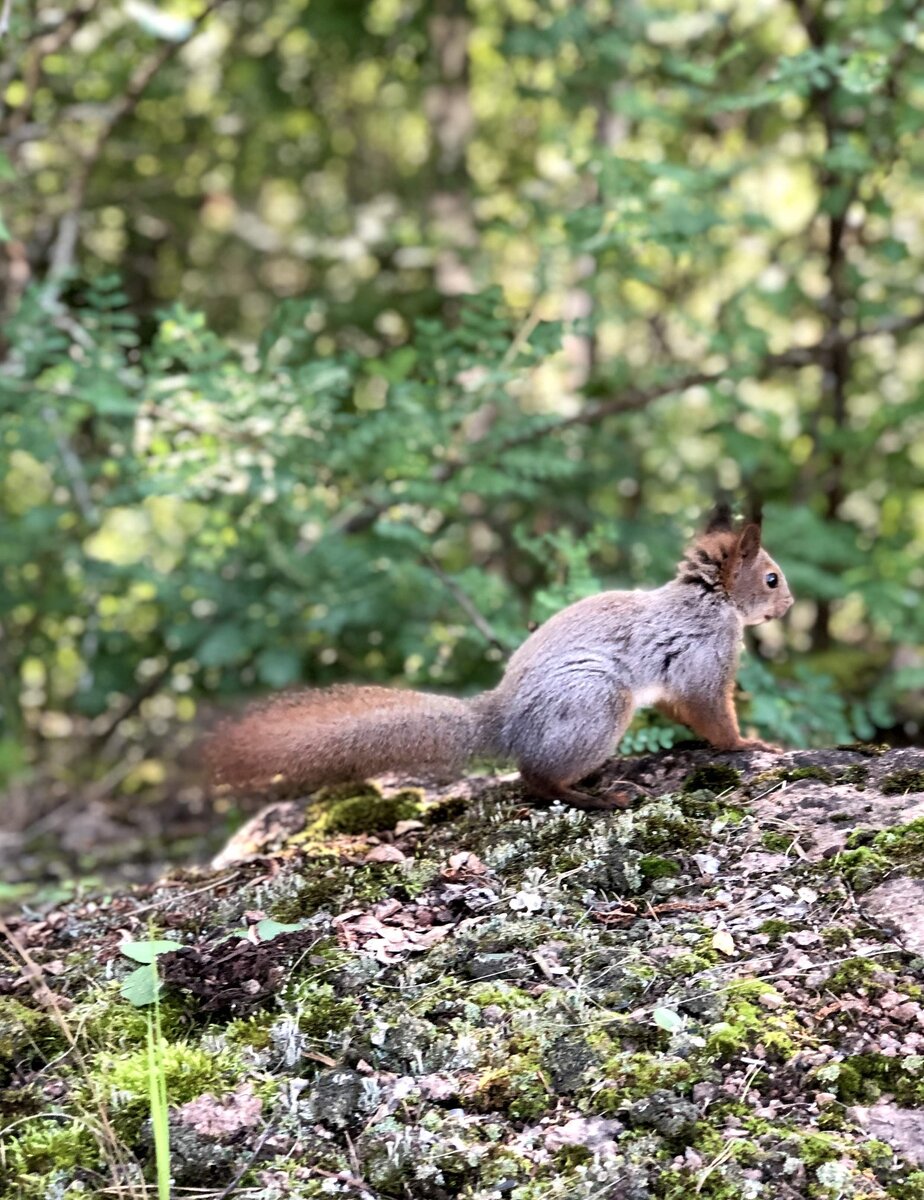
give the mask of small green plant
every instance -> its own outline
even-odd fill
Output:
[[[158,1200],[169,1200],[171,1179],[170,1138],[164,1048],[160,1017],[159,989],[155,985],[153,1006],[148,1010],[147,1045],[148,1059],[150,1115],[154,1144]],[[155,960],[151,965],[155,973],[157,969]]]

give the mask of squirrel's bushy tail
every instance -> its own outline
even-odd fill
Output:
[[[240,717],[223,722],[210,737],[203,748],[213,782],[239,788],[266,786],[281,775],[288,785],[308,790],[332,783],[359,780],[388,771],[440,769],[458,771],[472,754],[487,748],[478,702],[418,692],[367,686],[338,686],[330,688],[290,693],[253,706]]]

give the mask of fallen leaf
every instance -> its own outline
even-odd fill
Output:
[[[720,927],[715,932],[712,938],[712,947],[722,953],[728,956],[734,955],[736,952],[735,944],[731,934],[725,927]]]
[[[373,862],[392,863],[402,863],[407,861],[405,854],[396,846],[389,844],[383,844],[374,847],[366,854],[363,861],[367,863]]]

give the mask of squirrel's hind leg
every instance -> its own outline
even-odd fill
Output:
[[[523,722],[522,735],[513,749],[525,786],[538,797],[583,810],[609,810],[628,807],[634,797],[630,790],[616,786],[603,796],[596,796],[575,788],[574,784],[602,766],[629,724],[633,711],[631,694],[602,684],[592,693],[585,680],[580,693],[573,701],[561,693],[553,700],[542,705],[540,719],[534,708],[529,722]]]
[[[561,803],[567,806],[586,811],[612,810],[628,807],[632,799],[626,792],[615,789],[603,796],[596,796],[570,787],[565,784],[539,778],[533,775],[521,772],[522,781],[529,792],[544,800]]]

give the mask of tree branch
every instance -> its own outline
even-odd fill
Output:
[[[70,190],[68,209],[61,218],[50,256],[49,278],[56,281],[71,268],[75,255],[80,216],[93,170],[103,153],[107,142],[120,122],[133,112],[144,93],[157,74],[199,31],[203,23],[223,0],[208,0],[199,16],[195,18],[188,36],[182,40],[165,43],[134,71],[123,93],[111,107],[102,126],[76,174]]]
[[[767,355],[751,367],[747,363],[729,365],[714,371],[696,371],[644,388],[628,387],[615,397],[587,405],[577,413],[567,417],[555,418],[509,437],[489,448],[493,456],[577,426],[594,426],[609,417],[641,410],[660,398],[698,386],[707,386],[747,373],[762,379],[777,371],[824,364],[836,348],[849,346],[872,337],[886,335],[896,336],[924,325],[924,308],[908,315],[891,317],[848,333],[839,327],[828,330],[817,342],[804,346],[794,346],[785,351]],[[331,528],[337,532],[351,534],[366,531],[397,500],[390,496],[382,500],[368,501],[351,515],[335,519]],[[446,482],[479,459],[477,454],[467,458],[460,457],[438,463],[430,473],[434,482]]]
[[[440,566],[430,555],[425,555],[425,563],[432,570],[468,617],[474,627],[491,646],[506,655],[514,648],[502,639],[464,591]]]

